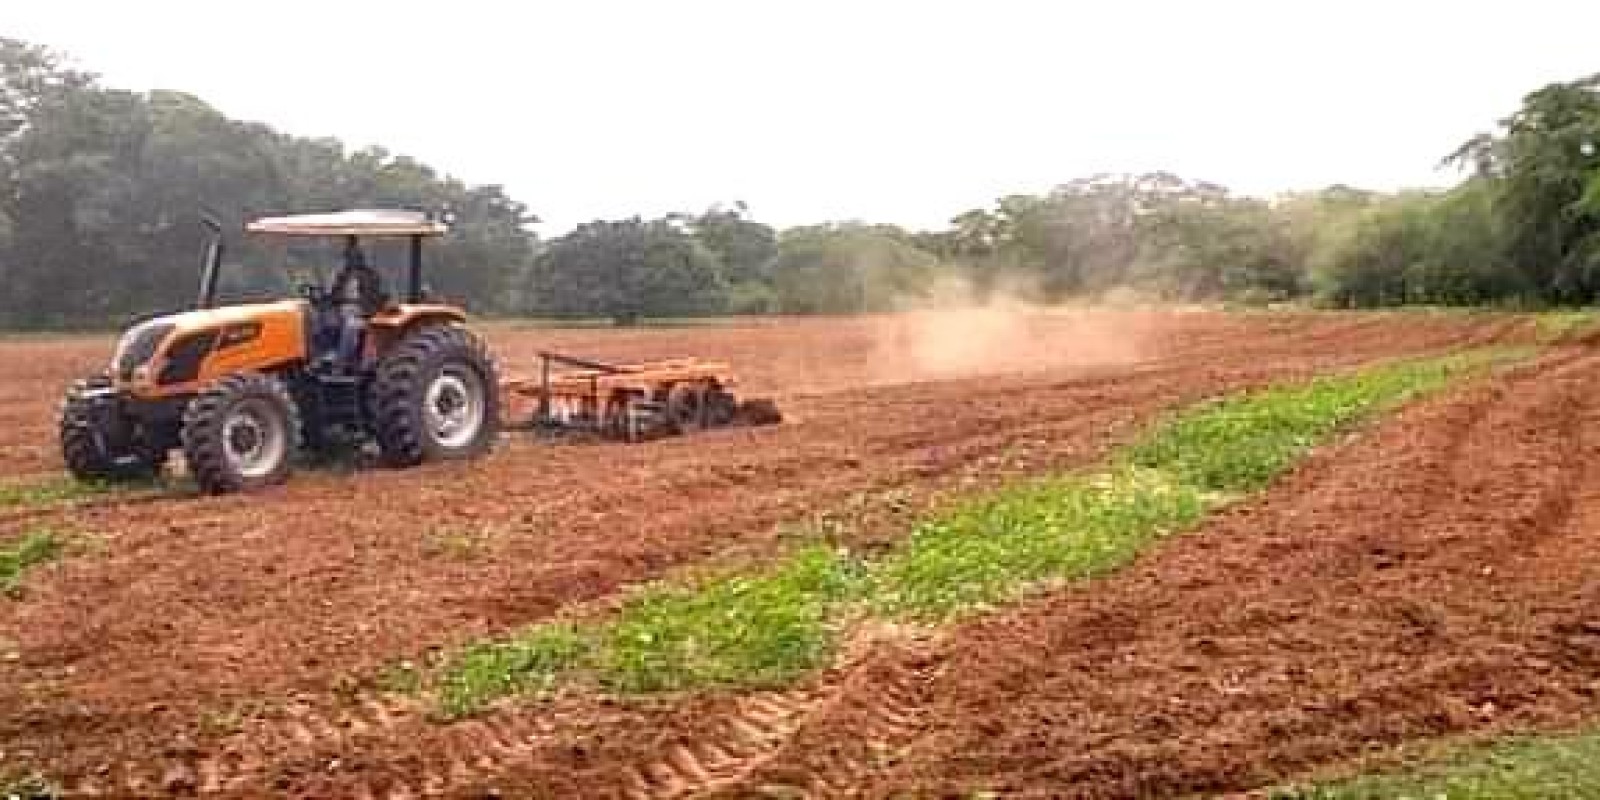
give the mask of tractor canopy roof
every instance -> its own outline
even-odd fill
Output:
[[[326,213],[262,218],[246,224],[246,231],[250,233],[295,236],[437,236],[448,232],[448,227],[444,222],[432,219],[422,212],[404,210],[363,209]]]

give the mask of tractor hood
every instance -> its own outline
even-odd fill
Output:
[[[252,323],[266,317],[288,314],[301,315],[307,303],[301,300],[285,300],[273,302],[235,305],[173,313],[149,319],[129,331],[129,335],[148,326],[162,324],[171,326],[171,330],[181,333],[212,329],[228,325]]]
[[[119,341],[112,363],[112,374],[116,382],[126,387],[149,388],[152,384],[170,386],[172,390],[213,375],[197,372],[199,364],[215,365],[219,368],[243,370],[271,370],[303,358],[306,351],[307,304],[297,299],[181,312],[150,318],[127,331]],[[168,364],[176,364],[183,369],[168,369]]]

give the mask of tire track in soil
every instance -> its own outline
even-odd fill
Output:
[[[699,733],[660,746],[658,754],[622,769],[623,795],[631,800],[665,800],[688,797],[841,797],[853,795],[897,760],[901,751],[922,734],[933,696],[936,665],[943,661],[934,644],[924,642],[873,645],[869,656],[838,668],[839,676],[817,687],[780,693],[742,695],[724,715],[704,722]],[[1491,412],[1529,383],[1578,382],[1595,371],[1593,359],[1577,351],[1556,354],[1536,367],[1517,368],[1505,377],[1506,384],[1472,392],[1447,415],[1431,438],[1443,445],[1437,456],[1408,471],[1415,486],[1460,472],[1460,464],[1493,462],[1496,452],[1473,453],[1473,433],[1489,419]],[[1561,447],[1559,478],[1522,504],[1508,507],[1504,516],[1509,527],[1526,524],[1538,530],[1559,518],[1546,510],[1568,507],[1577,446]],[[457,760],[448,771],[439,766],[422,780],[424,785],[443,791],[458,786],[471,771]],[[1581,416],[1568,414],[1554,431],[1556,440],[1570,441]],[[1490,463],[1491,472],[1513,465]]]
[[[1371,436],[1317,457],[1263,500],[1235,510],[1210,533],[1185,539],[1098,589],[1054,595],[1017,614],[985,620],[958,630],[950,643],[949,664],[921,718],[938,722],[920,730],[905,760],[851,787],[866,796],[939,795],[989,786],[1008,793],[1107,798],[1248,790],[1369,749],[1419,738],[1566,724],[1600,711],[1600,531],[1600,494],[1592,482],[1600,471],[1600,353],[1571,349],[1398,419]],[[814,769],[826,744],[794,751],[795,770]],[[822,741],[849,741],[856,729],[840,725]]]
[[[827,458],[871,459],[870,481],[860,485],[883,487],[956,474],[1006,450],[1017,438],[1049,438],[1040,467],[1076,461],[1112,436],[1099,428],[1136,416],[1128,407],[1155,408],[1196,392],[1282,379],[1381,357],[1461,345],[1478,337],[1483,324],[1407,336],[1367,318],[1326,322],[1313,343],[1268,337],[1240,347],[1239,332],[1225,325],[1193,346],[1137,366],[1051,380],[951,382],[820,395],[804,402],[811,412],[832,419],[865,402],[895,425],[872,424],[834,434],[830,445],[741,457],[760,470],[753,485],[737,483],[733,493],[801,491],[814,504],[827,495],[828,482],[791,488],[799,478],[794,473]],[[472,754],[476,722],[438,727],[424,722],[416,709],[398,706],[379,712],[291,705],[281,714],[251,721],[243,734],[215,742],[190,730],[200,744],[186,743],[181,726],[172,745],[164,734],[136,736],[127,731],[170,731],[174,715],[138,711],[152,702],[172,703],[176,695],[131,695],[127,705],[110,709],[103,722],[75,722],[69,705],[42,705],[23,714],[0,714],[0,729],[13,745],[60,744],[60,773],[87,788],[108,791],[164,787],[184,791],[222,787],[305,786],[334,759],[372,766],[401,795],[505,772],[537,776],[566,732],[526,727],[543,716],[539,709],[496,712],[485,724],[510,727],[489,736],[528,756],[521,761],[506,754],[486,768]],[[731,769],[713,753],[706,756],[721,772],[701,763],[702,771],[717,776],[764,773],[793,760],[797,742],[861,702],[852,691],[837,703],[809,697],[797,707],[788,696],[767,699],[789,709],[790,736],[768,736],[751,760]],[[561,466],[615,460],[630,470],[655,457],[673,466],[726,457],[742,448],[734,438],[709,436],[689,454],[686,443],[668,443],[654,450],[606,455],[552,448],[545,457]],[[270,499],[270,505],[286,508],[291,501],[327,514],[343,482],[309,480]],[[223,523],[237,517],[259,524],[262,502],[210,501],[173,507]],[[704,510],[724,507],[697,501],[649,516],[674,531],[706,526]],[[617,495],[609,486],[595,496],[561,498],[630,525],[636,520],[627,508],[612,508]],[[629,567],[661,569],[696,547],[662,542],[648,560]],[[370,495],[430,480],[419,476],[381,475],[356,488]],[[155,679],[191,681],[199,676],[171,668],[146,671],[133,686],[156,686]],[[156,533],[143,532],[132,544],[155,553],[171,548]],[[142,515],[148,528],[163,525],[167,506],[153,503]],[[719,503],[730,490],[726,482],[710,481],[704,487]],[[1020,386],[1030,387],[1022,405],[1001,401]],[[530,456],[513,451],[501,466],[527,466]],[[510,607],[492,612],[527,621],[527,608]],[[413,736],[443,746],[424,750],[404,744]],[[776,437],[789,445],[804,431],[797,427]],[[104,520],[105,509],[68,514]],[[1208,363],[1194,353],[1212,353],[1219,363]],[[371,787],[380,795],[390,792],[377,780]],[[690,471],[687,492],[699,495]],[[770,731],[777,729],[779,715],[767,718]],[[607,785],[609,772],[596,777],[598,787]],[[432,752],[462,752],[442,760]],[[338,661],[318,668],[331,675]],[[678,480],[664,490],[679,492]],[[250,668],[252,676],[271,664]],[[992,423],[973,427],[974,418]],[[383,652],[409,652],[387,646]]]
[[[634,800],[696,796],[719,798],[755,797],[820,798],[853,796],[865,780],[896,760],[897,752],[921,733],[931,691],[924,665],[938,657],[928,645],[914,652],[898,649],[882,653],[877,661],[852,667],[841,685],[828,694],[827,707],[808,714],[778,745],[758,759],[744,761],[737,776],[721,776],[718,780],[686,781],[671,769],[677,758],[652,763],[651,770],[668,778],[665,792],[644,791],[646,785],[635,780]],[[1446,443],[1437,457],[1411,473],[1419,483],[1446,473],[1461,481],[1462,463],[1488,465],[1490,474],[1513,465],[1493,464],[1495,453],[1463,453],[1472,443],[1471,433],[1485,422],[1491,409],[1527,382],[1572,381],[1594,371],[1593,358],[1580,350],[1554,354],[1536,367],[1516,367],[1506,379],[1509,385],[1479,392],[1460,404],[1460,412],[1447,418],[1438,438]],[[1562,448],[1560,477],[1508,518],[1508,527],[1543,531],[1560,522],[1571,507],[1571,491],[1575,482],[1576,429],[1583,416],[1563,415],[1554,438],[1575,444]]]
[[[250,722],[245,729],[224,739],[220,746],[206,752],[179,742],[167,750],[163,759],[151,761],[127,760],[114,763],[65,784],[67,797],[142,797],[156,795],[216,797],[249,796],[260,792],[274,772],[290,773],[348,755],[365,740],[391,735],[409,722],[422,720],[422,708],[417,702],[395,697],[365,696],[340,705],[319,708],[307,703],[290,703]]]
[[[843,668],[845,677],[834,687],[815,690],[803,709],[786,702],[781,711],[751,722],[743,711],[733,711],[729,718],[708,723],[706,735],[664,748],[665,755],[626,769],[627,796],[636,800],[688,797],[843,797],[860,792],[864,781],[895,761],[898,751],[921,733],[933,691],[927,664],[938,659],[929,646],[881,650],[865,663]],[[1408,471],[1408,484],[1419,488],[1442,477],[1466,481],[1463,465],[1478,465],[1471,473],[1495,475],[1515,468],[1526,456],[1474,440],[1473,435],[1502,405],[1533,383],[1563,383],[1575,388],[1594,376],[1595,358],[1578,350],[1554,355],[1535,367],[1517,368],[1505,377],[1505,384],[1472,392],[1446,414],[1429,438],[1440,446],[1437,453]],[[1507,530],[1549,531],[1571,508],[1572,487],[1584,484],[1576,457],[1582,449],[1575,434],[1583,421],[1595,422],[1595,415],[1567,414],[1546,434],[1555,442],[1556,474],[1522,502],[1505,505],[1498,516]],[[1560,406],[1577,394],[1576,388],[1555,402]],[[740,747],[746,750],[730,756],[729,749]],[[717,735],[725,725],[732,731]]]
[[[699,795],[715,788],[739,782],[776,752],[817,708],[829,703],[830,695],[806,690],[752,694],[739,698],[734,711],[709,722],[703,735],[688,741],[665,745],[660,756],[623,768],[624,795],[630,800],[671,800]]]
[[[655,755],[616,770],[617,795],[632,800],[668,800],[742,792],[752,786],[790,796],[839,797],[914,734],[937,661],[928,643],[899,637],[862,645],[864,655],[848,659],[826,680],[791,690],[740,693],[692,733],[662,745]],[[479,717],[442,724],[428,720],[425,708],[416,700],[391,696],[367,696],[334,705],[290,704],[254,722],[210,753],[178,746],[157,762],[125,761],[66,785],[68,797],[181,796],[216,797],[249,796],[267,786],[302,785],[307,776],[359,758],[360,747],[382,739],[404,738],[424,726],[439,736],[423,751],[399,759],[374,776],[345,786],[352,796],[389,800],[469,794],[480,791],[498,775],[535,760],[541,747],[560,744],[560,726],[534,709],[500,709]],[[841,724],[852,727],[852,739],[836,743],[820,767],[800,774],[782,767],[783,760],[793,749],[831,738]]]
[[[829,693],[827,701],[808,713],[768,755],[749,764],[737,778],[699,786],[694,796],[716,798],[760,796],[790,798],[831,798],[848,796],[861,781],[890,763],[918,734],[925,723],[923,715],[942,662],[935,644],[924,639],[878,643],[863,663],[846,667],[842,678]]]
[[[851,658],[814,686],[781,693],[754,693],[735,697],[732,709],[707,721],[703,728],[677,737],[657,753],[622,769],[627,800],[672,800],[689,797],[741,796],[752,787],[767,795],[786,797],[835,797],[844,795],[853,784],[911,737],[919,728],[918,712],[938,664],[926,642],[899,636],[865,643],[862,656]],[[827,740],[827,758],[815,769],[799,773],[781,766],[794,747],[810,745],[818,735]],[[832,732],[847,724],[853,733],[848,740],[835,739]]]

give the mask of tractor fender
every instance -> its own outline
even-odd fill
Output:
[[[405,338],[410,332],[421,327],[437,325],[455,325],[465,323],[466,315],[462,309],[454,306],[439,304],[400,304],[390,306],[373,315],[367,322],[372,334],[371,339],[375,352],[379,355],[387,352],[394,345]]]

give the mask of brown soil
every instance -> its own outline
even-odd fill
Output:
[[[506,363],[546,346],[623,359],[688,354],[731,360],[753,394],[775,394],[791,423],[636,445],[545,445],[519,438],[480,464],[359,475],[303,474],[286,488],[246,497],[111,499],[69,508],[0,511],[0,541],[41,524],[94,535],[93,550],[33,577],[23,598],[1,602],[0,741],[6,759],[59,777],[80,792],[284,791],[326,796],[369,790],[399,795],[498,783],[552,796],[658,795],[818,780],[823,795],[850,785],[929,792],[978,784],[1023,789],[1079,785],[1088,796],[1234,786],[1350,752],[1349,744],[1458,729],[1482,718],[1542,721],[1577,709],[1577,690],[1552,678],[1537,695],[1486,695],[1436,721],[1434,688],[1521,675],[1480,637],[1532,633],[1539,607],[1457,631],[1451,617],[1531,599],[1547,582],[1519,580],[1516,568],[1552,539],[1528,533],[1513,553],[1498,547],[1521,514],[1546,522],[1576,506],[1530,499],[1547,478],[1571,489],[1587,452],[1577,438],[1591,362],[1570,355],[1498,391],[1434,405],[1352,449],[1353,470],[1319,459],[1264,502],[1228,514],[1215,534],[1185,538],[1124,576],[959,630],[949,641],[876,647],[815,687],[775,697],[683,699],[659,705],[610,706],[587,696],[447,727],[367,696],[359,682],[384,663],[526,624],[673,569],[715,558],[760,557],[778,544],[782,526],[832,511],[865,520],[865,539],[887,538],[938,492],[1004,476],[1084,465],[1160,410],[1223,391],[1387,357],[1527,337],[1528,325],[1497,316],[1128,314],[1033,316],[1005,334],[1006,358],[931,364],[920,355],[918,328],[895,318],[809,321],[666,331],[491,331]],[[10,403],[0,441],[8,473],[25,480],[54,470],[50,411],[60,384],[105,354],[104,341],[0,343],[17,373],[0,384]],[[1496,569],[1469,597],[1432,593],[1474,557]],[[1481,649],[1485,662],[1408,660],[1419,644]],[[1435,632],[1419,637],[1395,597],[1403,594]],[[1539,674],[1560,676],[1572,653],[1548,651]],[[1577,625],[1570,591],[1541,597]],[[1403,701],[1421,717],[1363,712]],[[725,728],[729,738],[707,751],[696,737]],[[1476,402],[1450,429],[1448,408]]]
[[[927,673],[910,708],[889,709],[890,719],[915,719],[910,729],[885,736],[875,724],[886,715],[826,713],[797,730],[783,748],[736,784],[740,793],[764,785],[789,785],[834,797],[840,762],[857,768],[849,789],[867,796],[967,796],[982,789],[1012,796],[1128,798],[1233,792],[1266,786],[1326,764],[1416,739],[1568,726],[1600,712],[1600,355],[1587,350],[1561,352],[1530,368],[1408,411],[1370,435],[1320,455],[1258,502],[1240,505],[1112,579],[1053,595],[959,628],[937,646],[937,664],[886,649],[876,669],[892,676],[914,664]],[[904,682],[893,677],[845,691],[868,707]],[[873,761],[872,743],[891,744],[892,757]]]

